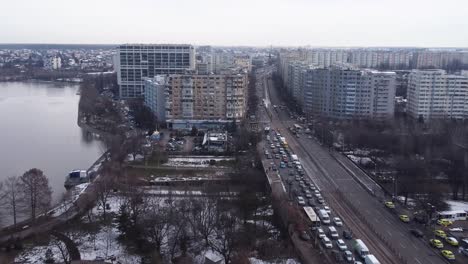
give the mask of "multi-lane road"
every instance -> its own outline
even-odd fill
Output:
[[[298,138],[289,132],[288,127],[292,126],[296,121],[291,119],[289,115],[285,110],[273,111],[272,105],[279,105],[283,104],[281,97],[274,88],[271,79],[271,69],[267,69],[264,73],[259,74],[258,78],[263,82],[264,96],[265,101],[270,102],[267,112],[271,113],[271,119],[264,115],[260,115],[266,120],[271,122],[271,127],[279,131],[285,136],[291,150],[301,157],[301,161],[307,176],[321,188],[323,195],[334,212],[338,214],[352,231],[356,237],[363,239],[370,249],[371,253],[375,255],[383,263],[406,263],[426,264],[446,263],[439,254],[430,248],[426,241],[411,236],[407,225],[399,221],[397,217],[385,208],[382,202],[376,197],[380,190],[378,186],[370,180],[358,169],[354,165],[347,162],[325,148],[312,139],[302,136]]]

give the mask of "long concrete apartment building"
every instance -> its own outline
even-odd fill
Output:
[[[117,73],[119,88],[119,96],[124,99],[144,96],[144,85],[143,78],[151,78],[157,75],[164,74],[181,74],[195,70],[195,49],[192,45],[184,44],[126,44],[118,47],[116,56],[114,58],[115,69]]]
[[[366,70],[361,70],[343,67],[330,67],[328,68],[310,68],[303,71],[303,109],[306,114],[312,116],[321,116],[340,119],[367,118],[381,119],[386,118],[390,118],[394,116],[394,101],[396,86],[396,74],[393,72],[385,72]]]
[[[146,93],[150,98],[145,98],[145,102],[152,104],[150,107],[159,118],[160,122],[166,122],[169,128],[178,129],[191,129],[193,126],[202,129],[219,127],[232,122],[240,122],[244,117],[246,109],[246,95],[248,83],[247,74],[200,75],[190,74],[173,74],[164,76],[158,76],[150,80],[146,80]],[[163,88],[165,98],[164,105],[165,113],[162,115],[162,101],[154,98],[161,98]]]
[[[443,70],[413,70],[408,77],[408,81],[407,100],[408,98],[407,113],[414,118],[422,118],[426,120],[445,118],[464,119],[468,118],[468,76],[448,74]]]

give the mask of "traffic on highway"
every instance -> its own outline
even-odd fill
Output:
[[[261,84],[264,106],[260,116],[263,121],[268,123],[268,129],[265,130],[263,155],[269,162],[269,170],[276,172],[281,178],[291,200],[304,208],[304,214],[310,221],[310,229],[302,236],[304,240],[309,239],[311,243],[319,243],[324,251],[329,253],[336,261],[360,261],[368,263],[444,263],[448,262],[465,263],[466,259],[459,253],[449,248],[437,249],[430,240],[434,237],[418,237],[412,227],[407,224],[387,206],[378,186],[355,168],[337,158],[337,154],[320,145],[317,140],[307,133],[307,126],[301,127],[301,132],[297,134],[300,119],[286,108],[271,80],[273,68],[265,70],[256,76]],[[366,255],[374,255],[366,260]]]

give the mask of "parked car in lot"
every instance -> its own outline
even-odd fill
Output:
[[[324,203],[324,199],[322,197],[318,197],[320,198],[317,198],[317,200],[319,204],[323,204]]]
[[[444,257],[445,258],[448,260],[455,260],[455,256],[452,251],[448,250],[441,250],[441,253]]]
[[[329,214],[331,214],[331,210],[329,206],[324,206],[323,209]]]
[[[430,239],[429,241],[431,245],[432,246],[436,248],[439,248],[440,249],[444,247],[442,242],[440,240],[436,239]]]
[[[417,229],[412,229],[410,230],[411,234],[412,234],[416,237],[422,238],[423,236],[424,238],[424,233],[421,231]]]
[[[446,233],[442,230],[436,230],[435,229],[434,234],[436,237],[445,238],[447,237]]]
[[[447,219],[439,219],[438,221],[437,219],[437,224],[445,227],[449,226],[453,224],[453,222]]]
[[[459,244],[459,243],[456,238],[452,237],[446,237],[445,240],[447,243],[453,246],[458,246]]]

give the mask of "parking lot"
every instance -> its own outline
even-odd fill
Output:
[[[457,221],[439,220],[434,219],[432,220],[426,218],[423,212],[414,210],[411,206],[404,206],[404,203],[387,201],[385,205],[389,211],[393,213],[395,218],[399,218],[403,222],[411,227],[411,233],[417,238],[422,240],[426,243],[430,245],[436,254],[442,254],[443,249],[452,252],[455,258],[454,263],[468,263],[468,221],[464,220]]]

